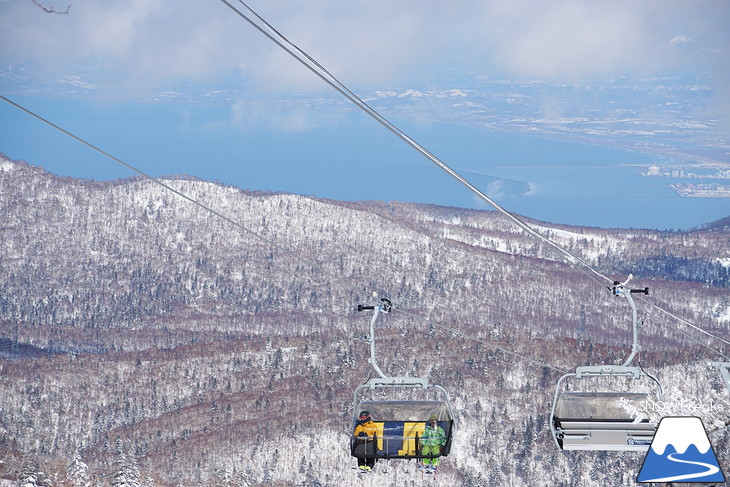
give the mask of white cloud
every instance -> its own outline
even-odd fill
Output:
[[[510,192],[502,180],[495,180],[487,183],[486,193],[490,198],[495,199],[503,199],[510,196]]]
[[[229,15],[215,2],[166,2],[159,0],[123,0],[112,2],[97,2],[90,0],[74,1],[72,9],[68,15],[48,15],[28,1],[0,6],[0,58],[5,65],[20,64],[32,66],[35,72],[53,78],[91,73],[104,83],[132,91],[161,82],[213,78],[236,69],[241,61],[246,42],[253,34]],[[241,30],[248,32],[249,36],[239,34]]]
[[[495,28],[489,38],[495,63],[509,73],[522,77],[564,80],[595,78],[623,74],[650,73],[673,67],[678,61],[676,52],[668,48],[667,40],[673,38],[669,33],[679,25],[696,28],[699,33],[705,29],[722,29],[720,21],[703,14],[701,6],[674,1],[649,1],[637,2],[622,0],[607,2],[575,0],[560,0],[552,2],[535,2],[527,0],[516,0],[509,2],[491,2],[486,12],[488,26]]]
[[[277,102],[263,101],[238,100],[231,106],[230,126],[236,129],[247,131],[265,128],[275,129],[287,132],[304,132],[314,130],[323,127],[345,123],[343,114],[339,111],[323,111],[303,103],[299,103],[292,101],[281,101]]]
[[[670,45],[675,46],[682,44],[686,44],[690,42],[690,38],[684,35],[677,35],[669,41]]]
[[[59,78],[58,81],[59,83],[64,84],[85,90],[91,91],[96,88],[94,84],[86,82],[79,76],[75,76],[71,75],[73,76],[68,76],[63,78]]]
[[[287,0],[255,1],[250,4],[277,29],[320,62],[353,90],[371,92],[405,85],[424,84],[458,73],[485,78],[572,80],[601,79],[622,75],[643,75],[680,69],[711,69],[727,59],[729,13],[722,1],[634,0],[559,0],[538,3],[532,0],[457,0],[447,3],[430,0],[405,0],[397,2],[322,0],[299,1]],[[117,0],[113,2],[75,0],[69,15],[48,15],[28,1],[0,2],[0,66],[27,65],[50,79],[79,75],[102,90],[111,85],[120,93],[178,82],[236,83],[258,91],[291,93],[330,91],[324,84],[219,1]],[[720,76],[725,76],[725,70],[714,70]]]

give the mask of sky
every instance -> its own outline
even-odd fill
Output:
[[[721,0],[675,1],[509,0],[399,1],[270,0],[249,2],[250,7],[396,125],[499,200],[509,210],[553,222],[598,226],[685,228],[728,215],[729,201],[699,202],[673,196],[667,182],[647,181],[628,166],[704,161],[730,165],[730,4]],[[285,191],[331,198],[400,200],[473,207],[486,206],[370,119],[218,0],[120,0],[114,1],[0,0],[0,93],[153,176],[189,174],[250,189]],[[60,174],[97,179],[126,177],[132,174],[5,103],[0,102],[0,152]],[[606,198],[630,205],[640,192],[647,215],[622,215],[605,208]],[[600,199],[600,179],[612,181]]]

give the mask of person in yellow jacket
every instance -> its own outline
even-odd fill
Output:
[[[377,429],[376,425],[372,420],[368,411],[362,411],[353,433],[355,444],[354,451],[358,461],[358,468],[361,473],[366,473],[371,471],[374,466],[375,460],[375,436]]]

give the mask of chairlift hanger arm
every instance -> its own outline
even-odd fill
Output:
[[[392,303],[389,299],[385,298],[381,298],[382,306],[368,305],[363,305],[359,304],[357,307],[357,311],[360,312],[364,310],[378,310],[386,313],[390,311],[392,307]]]
[[[633,274],[629,274],[628,278],[623,282],[613,280],[613,286],[608,288],[612,290],[614,295],[622,295],[628,291],[629,294],[642,294],[649,295],[649,286],[642,289],[626,289],[626,287],[633,278]]]
[[[392,305],[391,301],[385,298],[381,298],[381,305],[376,306],[358,305],[357,310],[359,312],[365,310],[372,310],[373,314],[370,323],[370,334],[369,338],[370,348],[370,356],[369,361],[372,365],[374,369],[382,379],[388,379],[388,378],[378,365],[376,360],[375,349],[375,325],[382,313],[386,313],[390,312]]]
[[[626,287],[633,278],[633,274],[629,274],[628,278],[624,282],[614,281],[613,286],[609,288],[614,295],[626,298],[630,305],[632,310],[633,338],[631,353],[622,366],[628,367],[636,355],[640,350],[638,330],[642,324],[638,318],[637,308],[634,300],[632,294],[649,294],[649,290],[648,286],[643,289],[631,289]]]

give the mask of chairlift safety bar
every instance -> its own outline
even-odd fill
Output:
[[[632,377],[636,379],[639,379],[643,373],[639,367],[611,365],[600,365],[596,366],[587,366],[577,367],[574,376],[578,379],[586,377],[615,377],[619,376]]]
[[[389,377],[387,378],[372,378],[364,385],[370,389],[373,389],[391,387],[406,387],[427,389],[431,386],[427,378],[399,377]],[[437,385],[432,387],[438,387]]]

